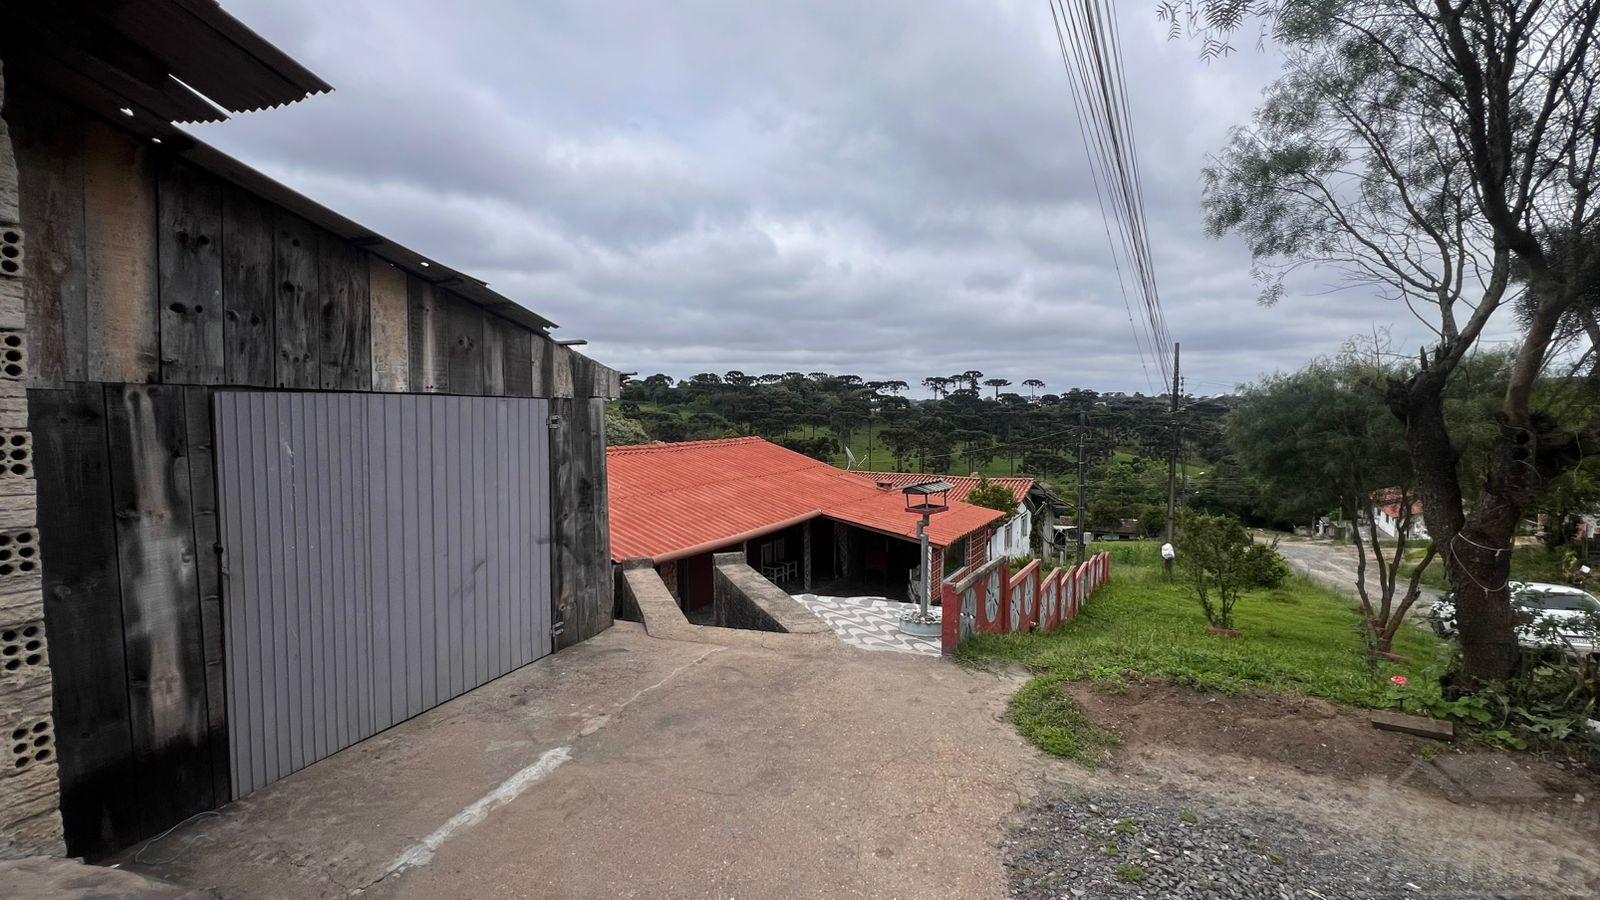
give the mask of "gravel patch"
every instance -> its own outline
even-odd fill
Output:
[[[1449,867],[1416,858],[1391,842],[1302,821],[1290,815],[1263,810],[1235,811],[1174,797],[1115,796],[1102,793],[1041,798],[1021,814],[1020,824],[1006,836],[1003,847],[1012,896],[1027,898],[1313,898],[1492,897],[1509,896]]]

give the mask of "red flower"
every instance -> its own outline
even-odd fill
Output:
[[[1390,677],[1390,681],[1396,685],[1400,686],[1404,686],[1408,683],[1408,679],[1405,676],[1398,675]]]

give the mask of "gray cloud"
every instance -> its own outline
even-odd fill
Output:
[[[1015,381],[1039,376],[1055,388],[1160,390],[1146,379],[1114,270],[1045,5],[1034,0],[768,4],[701,1],[654,4],[270,0],[231,0],[228,9],[336,86],[334,94],[198,130],[199,135],[366,225],[478,277],[562,325],[561,336],[589,338],[595,356],[626,371],[655,372],[830,370],[910,380],[974,367]],[[1323,296],[1313,274],[1279,308],[1259,309],[1243,247],[1202,236],[1198,170],[1232,125],[1244,121],[1275,66],[1271,55],[1247,53],[1207,66],[1187,43],[1168,43],[1149,3],[1122,3],[1123,42],[1152,243],[1171,334],[1182,343],[1192,389],[1203,394],[1334,350],[1350,334],[1393,325],[1402,341],[1419,332],[1403,309],[1355,291]]]

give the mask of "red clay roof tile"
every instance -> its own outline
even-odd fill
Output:
[[[847,472],[755,437],[609,448],[607,454],[612,559],[649,558],[659,562],[730,544],[818,516],[822,516],[914,541],[919,517],[905,512],[903,494],[878,489],[870,478]],[[942,548],[1002,517],[1000,512],[960,502],[952,495],[949,511],[932,517],[929,540]]]

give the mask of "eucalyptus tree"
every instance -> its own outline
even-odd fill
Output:
[[[1177,30],[1194,27],[1213,54],[1254,14],[1285,54],[1285,68],[1248,124],[1238,128],[1204,175],[1204,203],[1210,231],[1245,237],[1266,280],[1262,299],[1270,304],[1284,296],[1283,275],[1310,266],[1405,305],[1431,329],[1431,338],[1386,385],[1386,404],[1401,423],[1426,520],[1456,594],[1465,677],[1479,682],[1509,675],[1517,649],[1508,594],[1512,536],[1547,484],[1600,450],[1600,416],[1578,421],[1543,407],[1537,386],[1558,365],[1582,369],[1591,412],[1600,378],[1595,348],[1600,342],[1600,127],[1600,56],[1594,47],[1600,0],[1209,0],[1158,5]],[[1513,359],[1496,411],[1497,431],[1481,471],[1477,502],[1467,507],[1459,478],[1460,449],[1445,415],[1448,388],[1485,336],[1510,334]]]

